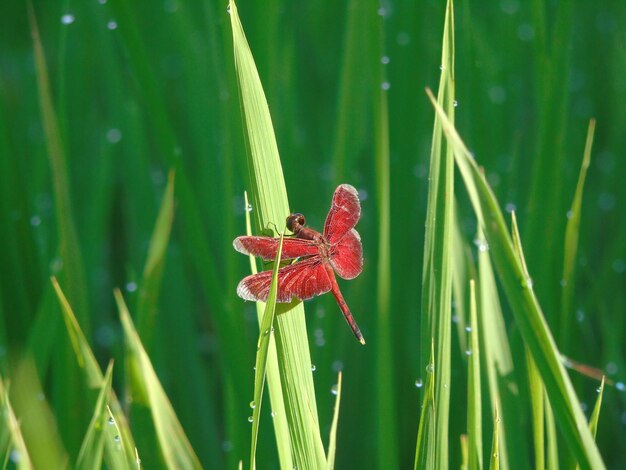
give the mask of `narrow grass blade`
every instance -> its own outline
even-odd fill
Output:
[[[586,174],[590,164],[592,146],[595,129],[595,122],[593,118],[589,124],[583,158],[578,181],[568,217],[565,234],[564,249],[563,272],[561,280],[562,289],[561,294],[560,323],[559,336],[561,348],[566,354],[570,353],[571,335],[571,326],[574,322],[572,307],[572,303],[575,286],[575,271],[578,249],[578,243],[581,214],[581,210]]]
[[[473,206],[486,237],[492,258],[521,334],[533,357],[541,376],[558,424],[571,452],[576,456],[582,468],[603,468],[603,463],[597,447],[591,436],[570,379],[560,360],[560,355],[537,300],[532,289],[532,281],[525,275],[523,267],[513,245],[497,201],[486,180],[453,126],[429,90],[426,91],[440,118],[449,143],[454,147],[455,160],[460,171]]]
[[[454,303],[453,309],[454,315],[453,322],[456,324],[457,334],[459,341],[459,349],[461,352],[466,351],[471,347],[467,342],[466,333],[467,322],[470,316],[470,310],[468,304],[470,297],[468,290],[470,284],[470,280],[478,278],[474,264],[472,252],[462,232],[457,210],[458,204],[454,198],[454,216],[452,249],[453,253],[452,258],[453,267],[452,272],[452,296]]]
[[[120,291],[116,289],[114,293],[119,312],[122,325],[124,331],[127,353],[132,369],[136,374],[135,378],[141,385],[146,393],[159,443],[161,454],[166,465],[171,468],[202,468],[186,436],[171,404],[166,395],[135,329],[128,310]]]
[[[498,470],[500,465],[500,456],[499,452],[500,450],[499,439],[499,435],[500,419],[497,407],[495,410],[494,427],[492,440],[492,444],[490,458],[490,470]]]
[[[600,385],[598,389],[598,397],[594,406],[589,422],[589,428],[593,437],[595,439],[597,431],[599,418],[602,402],[604,388],[605,382],[605,378],[603,377]]]
[[[88,386],[94,388],[101,388],[105,382],[105,378],[73,312],[73,311],[56,278],[52,277],[51,282],[59,302],[65,323],[77,361],[82,369]],[[120,439],[118,443],[111,439],[105,439],[105,460],[111,467],[119,462],[121,453],[124,459],[126,467],[131,467],[134,461],[133,457],[135,445],[128,422],[120,404],[113,390],[107,399]],[[122,447],[120,453],[120,443]]]
[[[422,283],[422,311],[421,342],[422,346],[421,363],[426,361],[429,340],[434,337],[436,356],[437,371],[434,388],[436,407],[434,430],[436,434],[435,444],[438,465],[445,469],[448,464],[448,450],[451,332],[451,292],[452,270],[453,200],[454,188],[452,147],[447,144],[443,150],[441,119],[435,114],[431,152]],[[445,108],[454,120],[454,15],[453,2],[449,0],[447,4],[442,44],[441,73],[437,100],[439,104]]]
[[[250,470],[256,469],[256,454],[258,433],[260,422],[260,415],[266,375],[266,370],[270,340],[274,332],[273,322],[274,322],[278,281],[278,272],[280,265],[284,235],[282,232],[281,234],[272,274],[272,279],[269,293],[260,327],[260,332],[257,347],[256,363],[255,368],[254,398],[251,404],[253,409],[252,420],[252,429],[250,459]]]
[[[545,440],[544,425],[545,421],[544,408],[544,391],[540,376],[528,348],[526,348],[526,356],[528,380],[529,395],[532,413],[532,430],[534,449],[534,460],[536,468],[545,468],[546,457],[545,454]]]
[[[168,183],[162,198],[161,207],[150,242],[147,259],[144,268],[137,309],[137,319],[138,331],[147,351],[151,350],[153,339],[157,306],[163,274],[166,253],[174,215],[174,171],[170,170],[168,178]]]
[[[435,385],[435,366],[434,339],[431,342],[431,350],[430,361],[426,368],[427,375],[419,425],[418,430],[414,468],[415,470],[422,469],[426,470],[428,469],[437,468],[438,457],[436,443],[436,399],[434,387]]]
[[[229,7],[233,37],[233,43],[244,125],[250,152],[248,162],[256,218],[260,229],[265,230],[282,224],[289,212],[286,189],[272,124],[267,103],[255,64],[240,21],[235,3],[231,1]],[[278,306],[275,328],[278,362],[289,429],[289,436],[276,436],[281,440],[289,438],[294,464],[300,469],[321,467],[326,465],[326,458],[320,434],[304,314],[304,309],[301,303]],[[270,393],[272,403],[277,398]]]
[[[107,407],[107,403],[111,390],[113,363],[110,362],[104,377],[91,420],[83,441],[76,464],[76,468],[85,470],[101,468],[105,441],[107,436],[105,431],[108,425],[107,422],[109,417]],[[115,468],[129,468],[123,459],[119,459]],[[117,454],[122,457],[122,451]]]
[[[468,367],[468,393],[467,438],[467,458],[469,470],[477,469],[483,469],[482,413],[481,375],[480,360],[479,337],[480,331],[477,316],[477,311],[475,287],[475,281],[470,279],[470,329],[468,351],[469,352]]]
[[[20,470],[29,470],[34,468],[30,458],[28,450],[21,431],[19,422],[14,413],[9,397],[8,391],[4,384],[1,376],[0,378],[0,460],[3,464],[3,468],[7,468],[9,460],[16,462],[15,467]]]
[[[338,377],[336,386],[333,386],[332,391],[336,396],[333,418],[331,425],[329,440],[327,470],[333,470],[335,466],[337,431],[341,399],[342,383],[342,373],[340,370]]]
[[[544,396],[545,412],[546,436],[546,444],[547,448],[546,455],[546,469],[551,470],[559,470],[559,461],[560,463],[558,448],[558,438],[554,414],[549,401]],[[544,393],[545,395],[545,388]]]
[[[68,295],[76,307],[82,324],[89,330],[88,301],[85,283],[86,277],[75,223],[71,198],[71,187],[66,157],[56,113],[54,108],[48,71],[32,2],[27,3],[31,34],[33,42],[36,74],[40,109],[52,178],[56,227],[58,239],[59,273],[68,290]],[[87,419],[86,409],[83,396],[80,391],[79,375],[72,357],[71,349],[64,337],[56,346],[54,359],[53,392],[52,396],[55,410],[59,416],[61,432],[71,454],[77,453],[82,437],[78,424]]]

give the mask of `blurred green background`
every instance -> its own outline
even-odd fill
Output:
[[[3,376],[10,377],[21,356],[34,351],[42,357],[39,374],[70,456],[76,456],[93,404],[67,370],[76,369],[63,324],[48,278],[73,268],[76,277],[62,284],[102,366],[115,357],[114,388],[123,396],[123,338],[112,296],[113,287],[121,288],[133,312],[152,233],[170,168],[175,168],[177,206],[149,353],[196,453],[207,468],[231,467],[248,453],[254,356],[258,332],[255,308],[235,295],[236,282],[248,272],[248,259],[232,250],[232,240],[245,231],[243,193],[249,184],[226,1],[195,1],[33,1],[50,76],[50,84],[67,163],[69,201],[79,243],[70,247],[75,263],[70,269],[59,251],[58,204],[43,125],[26,3],[5,1],[0,20],[0,365]],[[425,375],[418,365],[422,256],[433,112],[423,88],[437,88],[445,1],[256,2],[241,0],[238,7],[272,113],[292,210],[305,213],[310,226],[321,228],[335,187],[344,181],[359,188],[364,213],[358,228],[364,244],[365,268],[360,278],[340,286],[369,344],[363,348],[355,340],[329,295],[305,303],[322,433],[328,435],[334,400],[331,390],[340,369],[345,377],[338,441],[337,468],[368,468],[374,465],[378,433],[395,435],[401,468],[413,463],[421,397],[415,381]],[[507,212],[516,209],[534,287],[562,352],[574,360],[600,368],[615,382],[625,381],[626,243],[626,185],[626,4],[619,0],[556,2],[460,1],[456,6],[456,124]],[[377,232],[373,107],[380,86],[388,90],[389,110],[392,243],[392,361],[384,366],[391,370],[395,429],[381,429],[374,413],[377,337],[375,303]],[[565,327],[560,317],[564,229],[576,185],[589,118],[597,118],[596,137],[584,195],[574,295]],[[611,386],[605,393],[598,434],[599,447],[609,468],[626,466],[626,407],[624,391]],[[278,468],[268,405],[261,426],[258,468]],[[465,360],[460,349],[453,365],[451,435],[464,433],[464,404],[455,417],[455,381],[466,377]],[[595,398],[597,382],[572,374],[582,403],[590,409]],[[471,243],[476,227],[459,183],[460,214],[466,238]],[[36,321],[50,313],[43,344],[32,345]],[[63,412],[70,396],[76,415]],[[384,56],[378,54],[381,24]],[[458,439],[449,446],[458,455]],[[508,324],[515,340],[516,325]]]

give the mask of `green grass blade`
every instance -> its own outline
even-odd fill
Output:
[[[161,207],[150,242],[147,259],[144,268],[137,309],[137,319],[138,331],[147,351],[151,350],[153,339],[157,306],[163,275],[166,253],[171,231],[174,214],[174,171],[171,170],[168,177],[168,183],[162,198]]]
[[[254,211],[259,229],[267,229],[272,226],[281,226],[289,212],[287,194],[272,124],[267,103],[255,64],[240,21],[235,3],[231,1],[230,12],[235,60],[245,129],[250,152],[248,162],[252,190]],[[326,458],[320,434],[304,314],[302,303],[278,306],[275,328],[278,362],[289,429],[289,436],[294,463],[300,469],[326,466]],[[275,400],[270,391],[271,402]],[[278,438],[285,439],[286,435]]]
[[[333,387],[333,392],[336,396],[332,423],[331,424],[329,439],[327,470],[333,470],[335,466],[337,431],[341,399],[342,385],[342,372],[339,370],[336,387]]]
[[[494,428],[492,440],[492,444],[490,458],[490,470],[498,470],[500,463],[500,452],[499,435],[500,419],[497,407],[494,413]]]
[[[558,440],[554,414],[547,397],[544,397],[545,409],[546,433],[547,454],[546,461],[546,469],[553,470],[559,470],[559,463]]]
[[[595,122],[593,118],[589,124],[583,158],[575,193],[568,216],[565,234],[564,249],[563,272],[561,280],[562,289],[561,294],[560,324],[559,335],[561,350],[568,354],[570,350],[571,338],[571,326],[574,322],[572,307],[573,298],[575,287],[575,268],[578,251],[578,244],[581,215],[581,210],[586,174],[590,164],[592,146],[595,129]]]
[[[531,353],[539,370],[558,424],[571,452],[576,456],[582,468],[603,468],[603,463],[597,447],[591,436],[574,390],[568,375],[561,362],[557,347],[532,289],[532,281],[525,275],[522,263],[517,255],[496,199],[484,176],[441,107],[437,103],[431,92],[427,90],[428,95],[440,118],[448,141],[454,148],[455,160],[460,171],[475,212],[484,231],[491,255],[523,338]]]
[[[107,424],[109,416],[107,408],[107,399],[111,392],[113,363],[110,362],[104,377],[91,420],[83,441],[76,464],[76,468],[87,470],[101,467],[105,441],[107,436],[105,431],[109,425]],[[114,468],[129,468],[123,459],[115,463],[123,466]],[[123,455],[120,451],[118,454]]]
[[[8,391],[4,384],[2,377],[0,377],[0,462],[3,462],[3,468],[7,468],[7,463],[11,458],[11,454],[19,456],[16,466],[19,470],[29,470],[34,468],[30,458],[28,450],[21,431],[19,422],[14,413],[9,397]]]
[[[271,401],[273,421],[280,464],[282,469],[293,469],[293,465],[289,435],[289,429],[280,381],[280,374],[278,366],[276,344],[274,334],[269,337],[268,356],[266,362],[266,381]],[[260,328],[259,331],[263,331],[261,325],[265,311],[264,306],[262,302],[257,302],[257,315]],[[246,210],[246,235],[252,235],[250,215],[250,211]],[[255,258],[253,255],[249,256],[251,271],[252,275],[257,273]],[[247,192],[244,192],[244,198],[245,208],[249,207]]]
[[[426,368],[427,374],[418,430],[414,468],[415,470],[436,468],[438,460],[436,441],[437,437],[436,432],[436,414],[435,377],[435,366],[434,339],[431,342],[431,350],[430,361]]]
[[[545,439],[544,426],[545,422],[544,407],[544,391],[540,376],[530,353],[526,347],[527,366],[529,395],[532,413],[532,424],[534,451],[534,460],[536,468],[545,468],[545,463],[546,459],[545,452]]]
[[[132,370],[136,372],[136,378],[146,393],[163,460],[169,468],[201,468],[200,463],[190,444],[157,376],[132,322],[129,311],[119,290],[114,290],[115,298],[118,308],[122,325],[124,331],[128,358],[132,365]]]
[[[260,422],[260,414],[266,375],[266,370],[270,340],[274,332],[273,326],[275,314],[276,301],[278,281],[278,272],[280,265],[284,235],[282,232],[281,234],[272,274],[272,279],[263,317],[260,326],[260,332],[257,347],[256,363],[255,368],[254,397],[251,405],[253,409],[252,420],[252,429],[250,459],[250,470],[256,469],[256,453],[258,433]]]
[[[74,219],[69,176],[65,151],[58,120],[54,107],[48,71],[32,3],[28,2],[28,10],[30,27],[33,44],[39,101],[47,151],[52,177],[56,226],[58,240],[59,274],[67,288],[69,297],[76,307],[82,324],[89,330],[88,301],[85,283],[86,279],[78,236]],[[71,349],[64,337],[57,346],[54,358],[55,372],[53,376],[54,385],[53,400],[56,412],[60,415],[60,429],[71,454],[78,451],[82,437],[78,424],[86,420],[87,414],[83,396],[80,392],[79,374],[71,357]]]
[[[602,402],[604,387],[605,383],[605,379],[603,376],[600,386],[598,390],[598,397],[594,406],[594,408],[590,417],[589,424],[589,428],[593,437],[595,439],[597,432],[599,418]]]
[[[448,144],[443,151],[441,119],[436,115],[435,119],[431,152],[422,283],[422,316],[421,339],[422,348],[421,361],[425,362],[427,355],[427,346],[434,337],[435,345],[437,370],[434,387],[436,410],[434,429],[437,435],[435,442],[438,465],[444,468],[448,466],[450,370],[451,330],[451,300],[453,212],[453,198],[454,188],[452,147]],[[452,119],[454,115],[454,21],[453,2],[448,0],[444,26],[441,65],[442,69],[437,100],[449,113]]]
[[[477,316],[477,311],[475,287],[475,281],[470,279],[470,328],[468,352],[470,353],[468,363],[468,399],[467,422],[467,457],[469,470],[477,469],[483,469],[482,412],[481,375],[479,340],[480,331]]]
[[[51,282],[58,299],[71,343],[74,348],[76,359],[84,373],[87,385],[92,388],[101,388],[105,380],[94,354],[86,339],[70,305],[61,288],[56,278],[52,277]],[[111,439],[105,439],[105,459],[110,466],[118,463],[121,455],[125,458],[125,467],[133,467],[135,443],[127,419],[123,412],[122,407],[112,389],[107,402],[111,410],[122,446],[122,453],[119,448],[120,444]]]

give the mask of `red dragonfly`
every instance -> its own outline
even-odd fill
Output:
[[[335,274],[344,279],[353,279],[362,272],[362,246],[359,234],[354,228],[360,217],[360,204],[357,191],[352,185],[342,184],[335,189],[330,210],[325,221],[323,234],[305,226],[305,217],[299,213],[294,213],[288,216],[286,222],[287,228],[293,233],[292,237],[284,239],[281,259],[296,261],[278,270],[277,302],[288,303],[293,299],[305,300],[330,291],[334,296],[341,310],[357,339],[364,345],[365,341],[339,289]],[[265,236],[242,236],[236,238],[233,243],[235,249],[241,253],[260,257],[265,260],[274,260],[278,249],[279,239]],[[237,293],[241,298],[251,301],[267,301],[273,271],[270,270],[248,276],[238,284]]]

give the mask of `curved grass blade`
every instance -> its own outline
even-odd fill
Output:
[[[484,176],[441,107],[436,101],[431,92],[426,91],[441,120],[443,128],[449,143],[454,147],[455,160],[460,171],[473,206],[486,237],[492,257],[517,324],[539,370],[558,424],[570,450],[578,460],[582,468],[588,469],[604,467],[599,451],[586,425],[586,421],[572,384],[560,359],[560,355],[537,300],[532,289],[532,280],[525,275],[523,266],[514,247],[496,199]]]
[[[88,386],[94,388],[102,388],[105,379],[94,355],[84,335],[69,303],[59,285],[57,279],[53,277],[51,282],[60,304],[65,323],[77,361],[84,372]],[[120,460],[120,453],[123,457],[127,468],[133,467],[133,456],[135,445],[126,417],[118,400],[112,389],[108,401],[108,402],[122,446],[121,453],[118,443],[111,439],[105,440],[105,459],[112,468],[121,468],[114,465]]]
[[[250,460],[250,470],[256,469],[256,453],[258,433],[260,421],[260,414],[266,375],[266,370],[270,340],[273,335],[274,329],[273,325],[274,321],[278,281],[278,272],[280,265],[284,235],[282,232],[281,234],[273,269],[269,293],[260,327],[260,331],[257,348],[255,371],[254,397],[252,405],[253,409],[252,422],[252,430]]]
[[[599,417],[602,401],[605,382],[605,378],[603,376],[600,386],[598,390],[598,397],[594,406],[594,408],[589,421],[589,428],[595,440],[598,425]]]
[[[147,259],[144,268],[141,288],[139,292],[139,299],[137,307],[137,328],[147,351],[151,350],[157,306],[163,274],[166,253],[174,215],[174,170],[170,170],[168,177],[168,183],[162,198],[161,207],[150,242]]]
[[[589,168],[595,128],[595,120],[591,119],[589,124],[583,158],[578,181],[568,218],[565,234],[564,249],[563,272],[561,282],[562,287],[561,296],[560,323],[559,336],[561,348],[566,354],[570,352],[571,332],[571,326],[573,322],[572,308],[571,307],[575,284],[574,279],[581,215],[583,192],[587,170]]]
[[[469,470],[482,469],[483,465],[482,414],[481,375],[480,360],[479,337],[479,326],[477,316],[477,312],[475,286],[475,281],[470,279],[470,333],[469,338],[468,391],[467,440],[467,457]]]
[[[289,213],[287,194],[272,124],[267,103],[255,64],[240,21],[235,3],[231,1],[229,7],[233,37],[234,53],[245,129],[250,151],[248,161],[255,212],[259,228],[263,230],[283,224],[284,219]],[[275,327],[278,363],[290,436],[279,435],[280,440],[289,438],[294,465],[299,469],[319,468],[327,464],[319,427],[303,305],[299,303],[282,304],[278,307]],[[270,398],[273,403],[278,397],[273,396],[270,389]],[[279,444],[279,450],[285,446]]]
[[[22,433],[20,429],[20,425],[16,417],[10,402],[8,391],[4,384],[1,376],[0,379],[0,460],[3,464],[3,468],[7,468],[9,459],[16,455],[20,457],[17,461],[16,468],[20,470],[29,470],[34,469]]]
[[[120,291],[116,289],[114,294],[124,332],[128,359],[136,375],[135,379],[139,382],[146,394],[164,462],[170,468],[201,469],[201,465],[186,436],[171,404],[165,393],[131,320],[130,314]]]
[[[111,392],[113,362],[110,362],[107,368],[90,423],[77,458],[76,468],[86,470],[100,468],[102,463],[105,440],[108,437],[106,432],[109,415],[107,404],[108,398]],[[123,458],[123,454],[121,451],[116,454],[121,458],[118,458],[113,468],[131,468]],[[122,443],[117,443],[120,447]]]
[[[329,440],[328,457],[327,470],[333,470],[335,466],[336,444],[338,422],[341,399],[342,385],[342,372],[339,370],[336,388],[333,388],[333,392],[336,396],[333,418],[331,425]]]

